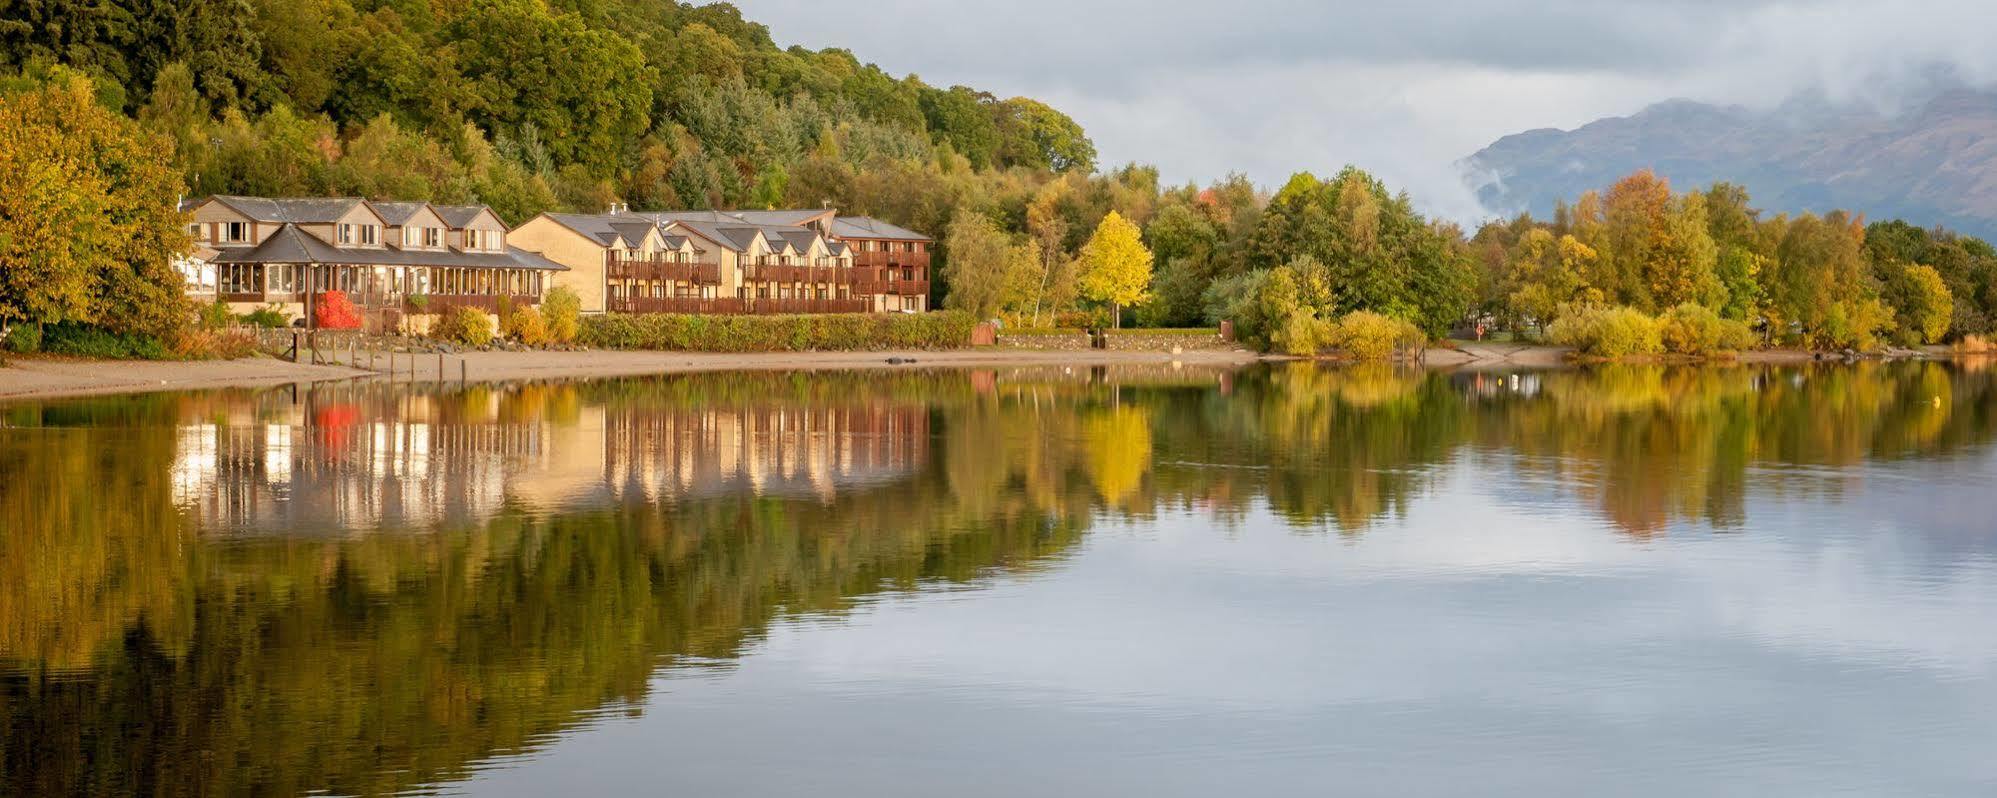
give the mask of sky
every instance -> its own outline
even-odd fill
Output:
[[[1997,1],[1989,0],[1632,0],[1415,0],[1389,1],[1236,0],[1188,3],[1171,0],[1003,0],[979,4],[895,0],[736,0],[746,17],[769,26],[780,46],[843,47],[895,74],[915,73],[933,86],[966,85],[1001,96],[1034,96],[1070,114],[1090,133],[1106,166],[1136,161],[1156,165],[1168,183],[1206,182],[1234,171],[1273,187],[1300,169],[1326,174],[1353,163],[1412,193],[1421,209],[1468,223],[1484,216],[1456,163],[1501,136],[1536,128],[1570,128],[1676,97],[1765,108],[1805,90],[1892,109],[1916,80],[1941,68],[1972,84],[1997,81],[1997,50],[1987,40],[1997,25]]]

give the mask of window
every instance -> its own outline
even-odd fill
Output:
[[[223,240],[227,242],[234,242],[238,243],[246,241],[248,237],[248,224],[244,222],[227,222],[222,225]]]
[[[436,247],[441,244],[441,232],[438,228],[430,227],[425,227],[423,230],[423,246]]]
[[[202,237],[201,225],[197,223],[191,223],[187,225],[187,231],[189,236],[198,240]]]
[[[376,245],[380,243],[379,228],[374,225],[362,225],[360,229],[361,233],[361,242],[365,245]]]
[[[337,226],[337,232],[336,239],[338,243],[344,245],[353,243],[353,229],[354,225],[342,223]]]

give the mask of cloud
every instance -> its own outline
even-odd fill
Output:
[[[998,94],[1044,98],[1074,116],[1089,130],[1106,162],[1138,161],[1157,164],[1167,179],[1205,181],[1237,170],[1268,186],[1301,169],[1328,171],[1353,162],[1410,191],[1423,209],[1466,222],[1483,215],[1454,164],[1501,135],[1540,127],[1571,127],[1675,97],[1768,107],[1802,91],[1894,110],[1939,68],[1968,83],[1997,81],[1997,51],[1982,40],[1997,18],[1997,5],[1983,0],[1920,0],[1891,4],[1845,0],[1638,2],[1483,0],[1402,3],[1245,0],[1227,3],[1111,2],[1028,0],[978,7],[907,0],[853,1],[834,11],[800,0],[742,0],[745,15],[769,25],[779,43],[845,47],[895,73],[916,73],[935,85],[965,84]]]

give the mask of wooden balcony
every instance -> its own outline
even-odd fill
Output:
[[[751,299],[727,298],[705,299],[677,298],[617,298],[609,301],[609,311],[617,313],[660,313],[706,315],[745,315],[863,313],[871,311],[871,302],[865,299],[783,299],[763,298]]]
[[[612,252],[608,261],[606,275],[611,280],[673,281],[717,285],[721,282],[719,263],[702,261],[681,261],[658,257],[631,258]]]
[[[854,251],[852,255],[854,265],[861,267],[885,267],[889,266],[927,268],[930,264],[930,252],[866,252]]]
[[[899,280],[887,284],[889,293],[902,296],[926,296],[929,292],[929,280]]]
[[[871,270],[862,270],[846,267],[815,265],[796,265],[753,264],[744,266],[743,276],[744,282],[758,282],[782,284],[819,284],[842,285],[851,284],[871,274]]]

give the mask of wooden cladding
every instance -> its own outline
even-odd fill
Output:
[[[761,298],[742,299],[738,298],[626,298],[609,299],[610,312],[628,313],[725,314],[796,314],[865,313],[873,310],[871,301],[863,298],[839,299]]]
[[[615,280],[669,281],[714,285],[722,283],[719,263],[712,262],[672,259],[665,257],[631,257],[612,252],[607,269],[608,279]]]

